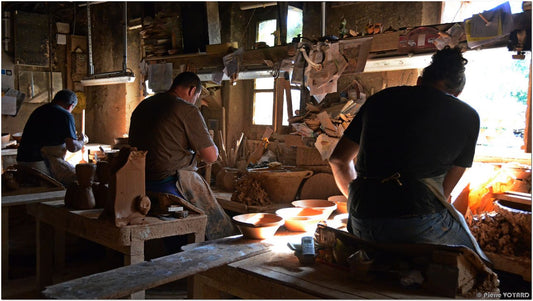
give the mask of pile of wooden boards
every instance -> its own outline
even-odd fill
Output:
[[[180,31],[175,29],[178,23],[178,17],[175,13],[167,11],[161,11],[153,18],[149,17],[145,18],[140,34],[142,39],[142,44],[146,58],[147,57],[161,56],[178,53],[181,50],[177,47],[179,38],[175,35]]]

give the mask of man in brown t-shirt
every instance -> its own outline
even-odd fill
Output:
[[[142,101],[132,113],[129,134],[129,144],[137,149],[148,151],[146,159],[146,190],[150,191],[170,193],[181,197],[205,211],[208,216],[208,222],[206,233],[208,240],[234,234],[234,228],[229,218],[218,204],[208,185],[203,178],[196,173],[196,165],[198,158],[210,164],[217,160],[218,150],[209,133],[203,117],[195,104],[202,90],[201,82],[197,75],[191,72],[183,72],[175,78],[170,88],[167,92],[157,94]]]

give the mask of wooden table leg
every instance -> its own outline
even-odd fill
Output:
[[[124,254],[124,265],[129,265],[139,263],[144,261],[144,241],[140,240],[133,240],[129,249],[129,254]],[[129,296],[130,299],[138,300],[139,299],[145,299],[145,291],[143,290],[134,293]]]
[[[36,270],[37,286],[41,291],[44,287],[53,283],[53,246],[52,242],[54,235],[54,230],[52,226],[37,220],[36,223],[36,254],[37,258],[36,263]]]
[[[66,233],[60,229],[56,227],[54,227],[54,268],[58,271],[62,271],[65,267],[65,239]]]
[[[6,206],[1,208],[2,214],[2,252],[2,282],[7,282],[9,273],[8,274],[9,258],[9,233],[8,229],[9,221],[9,207]]]

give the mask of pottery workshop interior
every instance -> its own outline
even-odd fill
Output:
[[[2,299],[443,299],[531,299],[531,1],[480,1],[244,2],[70,1],[2,1],[1,46],[2,210]]]

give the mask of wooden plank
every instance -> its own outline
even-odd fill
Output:
[[[387,299],[391,298],[406,299],[433,299],[437,298],[429,293],[421,290],[410,290],[401,288],[398,284],[390,284],[376,281],[368,282],[354,279],[348,271],[333,267],[328,265],[317,263],[311,266],[305,266],[301,265],[293,254],[287,253],[267,253],[260,255],[264,258],[259,259],[259,256],[230,264],[229,266],[236,268],[245,272],[266,277],[274,281],[283,283],[284,285],[320,298],[359,299]],[[271,298],[266,292],[261,298]],[[270,255],[270,259],[265,257]]]
[[[484,252],[489,258],[492,262],[494,269],[503,271],[522,276],[523,279],[527,281],[531,281],[531,259],[524,257],[516,257],[503,255],[490,252]]]
[[[493,193],[493,198],[497,199],[504,200],[516,203],[528,205],[532,206],[531,194],[522,193],[518,192],[505,192],[503,193]]]
[[[251,256],[257,255],[268,251],[270,245],[264,242],[247,243],[239,237],[234,237],[232,241],[237,243],[230,243],[226,240],[206,242],[192,249],[155,259],[149,262],[143,262],[84,277],[47,287],[42,293],[46,298],[67,299],[113,299],[129,295],[138,291],[144,290],[184,278],[209,269]]]
[[[194,283],[193,298],[196,299],[220,298],[222,292],[244,299],[277,299],[281,300],[294,299],[315,299],[319,297],[313,295],[271,280],[271,279],[245,273],[225,266],[224,266],[194,275]]]
[[[1,201],[2,207],[9,206],[22,205],[53,200],[63,199],[65,195],[66,190],[62,188],[58,188],[58,190],[51,191],[50,187],[42,187],[41,190],[45,189],[45,191],[34,191],[27,193],[23,194],[11,195],[2,195]]]

